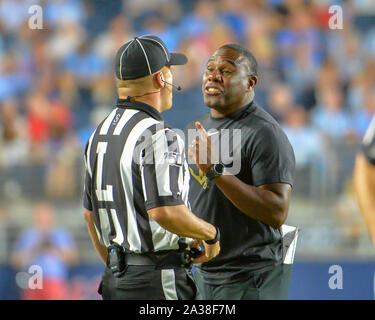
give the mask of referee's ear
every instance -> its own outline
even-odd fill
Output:
[[[161,71],[157,73],[156,73],[154,77],[154,79],[156,82],[157,88],[164,88],[165,86],[164,77],[162,72]]]

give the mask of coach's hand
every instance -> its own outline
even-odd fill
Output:
[[[193,140],[189,147],[188,154],[189,157],[194,159],[199,169],[205,174],[211,170],[213,163],[217,162],[218,156],[217,152],[212,143],[211,138],[207,133],[201,123],[197,121],[195,125],[200,137]]]
[[[206,262],[212,259],[218,255],[220,251],[220,242],[218,241],[214,244],[210,245],[208,244],[204,241],[202,241],[204,246],[204,249],[201,255],[195,258],[192,262],[194,264]]]

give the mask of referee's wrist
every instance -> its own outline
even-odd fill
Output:
[[[210,240],[205,240],[206,243],[210,245],[212,245],[219,241],[220,241],[220,232],[219,228],[215,226],[216,231],[216,235],[215,238],[214,238]]]

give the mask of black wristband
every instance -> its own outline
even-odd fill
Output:
[[[220,232],[219,228],[215,226],[216,230],[216,235],[214,239],[210,240],[205,240],[206,243],[210,245],[212,245],[219,241],[220,239]]]

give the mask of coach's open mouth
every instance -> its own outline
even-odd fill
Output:
[[[215,96],[220,95],[224,92],[221,89],[221,88],[214,86],[206,86],[204,91],[206,95]]]

